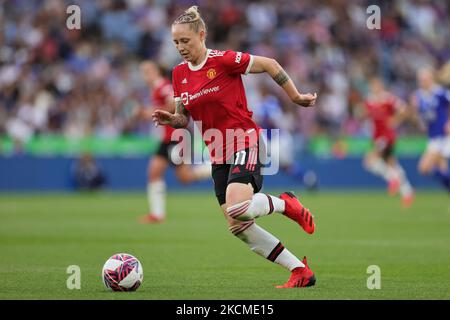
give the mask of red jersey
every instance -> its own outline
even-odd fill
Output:
[[[155,86],[152,93],[152,101],[155,109],[164,109],[166,105],[169,98],[172,99],[173,93],[172,87],[170,82],[166,77],[164,79],[158,82]],[[171,141],[171,134],[175,129],[167,125],[164,125],[163,142],[167,143]],[[171,110],[165,110],[170,111]]]
[[[366,108],[368,116],[371,118],[373,125],[373,139],[376,140],[380,138],[384,138],[390,142],[393,142],[396,138],[396,134],[395,129],[390,123],[396,113],[396,107],[397,99],[394,95],[388,94],[384,94],[380,97],[376,97],[376,99],[369,98],[366,102]]]
[[[241,75],[249,72],[253,62],[253,58],[250,54],[240,52],[212,50],[208,49],[206,58],[201,64],[194,66],[186,61],[173,68],[173,86],[175,99],[182,102],[185,108],[189,111],[191,116],[198,126],[201,120],[201,127],[199,127],[206,145],[208,146],[212,163],[224,163],[236,152],[252,146],[258,137],[259,128],[252,118],[252,112],[248,109],[246,97]],[[218,146],[217,136],[211,137],[212,129],[216,129],[221,133],[223,144]],[[246,138],[245,143],[236,143],[241,137],[253,135],[249,142]],[[235,134],[237,138],[231,139],[225,138],[231,134]]]

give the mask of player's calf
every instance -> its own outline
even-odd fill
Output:
[[[304,268],[305,266],[302,262],[287,249],[283,245],[280,240],[259,226],[252,220],[241,223],[231,223],[229,229],[231,233],[248,245],[250,249],[254,252],[270,261],[280,265],[291,271],[295,270],[299,268]]]

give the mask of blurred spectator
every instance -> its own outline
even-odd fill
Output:
[[[94,135],[105,137],[115,137],[125,133],[150,134],[151,128],[130,128],[125,125],[135,106],[144,104],[149,95],[144,82],[139,76],[138,63],[145,59],[151,59],[169,69],[181,61],[173,45],[170,32],[171,22],[193,1],[157,0],[108,0],[98,1],[78,0],[8,1],[0,0],[0,134],[5,133],[15,141],[18,150],[31,138],[40,134],[61,134],[73,139]],[[450,62],[450,2],[430,0],[371,1],[367,0],[344,1],[308,0],[297,1],[229,0],[196,0],[209,27],[208,48],[230,49],[271,56],[279,61],[302,90],[319,93],[316,109],[294,112],[297,134],[306,137],[316,134],[368,136],[365,123],[358,123],[352,108],[367,91],[367,78],[378,73],[394,94],[406,99],[416,86],[414,76],[417,68],[429,64],[438,68]],[[381,30],[369,30],[366,26],[366,7],[377,3],[381,8]],[[81,7],[81,30],[69,30],[64,26],[67,18],[66,7],[73,4]],[[257,104],[260,97],[257,77],[243,77],[249,91],[249,102]],[[283,105],[292,106],[283,97]]]
[[[72,177],[75,188],[79,190],[90,191],[96,190],[100,189],[105,186],[106,182],[106,178],[102,170],[95,161],[90,154],[82,154],[74,165],[72,169]]]

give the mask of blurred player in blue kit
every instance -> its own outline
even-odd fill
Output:
[[[450,156],[450,122],[449,118],[450,100],[450,91],[437,83],[435,77],[433,69],[429,68],[423,68],[418,71],[417,78],[419,88],[412,97],[413,115],[415,119],[425,126],[428,137],[428,143],[425,151],[421,157],[418,167],[419,172],[424,175],[428,175],[432,174],[450,194],[450,174],[448,168],[448,160]]]

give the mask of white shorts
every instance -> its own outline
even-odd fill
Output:
[[[437,153],[441,155],[446,158],[450,158],[450,135],[446,135],[446,136],[437,137],[430,139],[427,145],[426,152],[432,152]]]

